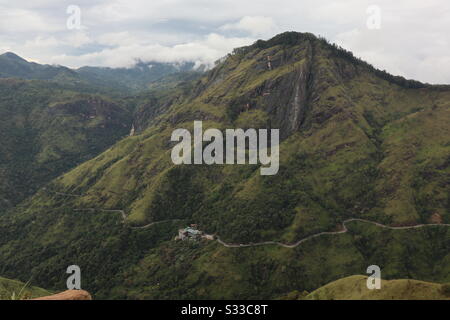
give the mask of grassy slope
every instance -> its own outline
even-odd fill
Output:
[[[254,46],[233,55],[196,83],[188,97],[174,101],[169,112],[161,116],[152,127],[137,136],[124,139],[100,155],[55,180],[51,188],[83,197],[58,196],[42,190],[21,209],[0,220],[0,258],[4,261],[0,274],[24,275],[32,259],[36,279],[50,287],[59,287],[62,282],[61,270],[75,262],[83,268],[89,290],[102,297],[157,298],[273,298],[294,289],[311,290],[343,276],[361,273],[370,264],[379,264],[390,278],[412,278],[441,282],[449,281],[450,233],[445,227],[402,231],[390,231],[356,223],[349,234],[315,239],[296,249],[265,247],[242,249],[226,249],[215,243],[188,244],[170,242],[179,227],[190,222],[199,223],[203,230],[217,233],[226,241],[243,242],[274,240],[290,242],[320,231],[336,230],[338,223],[349,217],[360,217],[393,224],[412,224],[430,221],[436,213],[441,221],[449,223],[448,200],[449,110],[450,90],[434,88],[408,89],[376,76],[371,70],[337,55],[324,42],[308,39],[292,44],[276,43],[268,47]],[[231,128],[236,126],[280,128],[282,137],[280,173],[271,177],[260,177],[258,166],[173,166],[170,160],[170,135],[174,128],[191,128],[193,120],[204,120],[204,127]],[[80,212],[75,208],[125,209],[128,216],[127,223],[136,225],[174,218],[185,220],[138,231],[121,226],[119,214],[98,211]],[[272,57],[273,70],[267,68],[267,55]]]
[[[338,280],[328,284],[314,291],[305,297],[306,299],[317,300],[396,300],[400,299],[409,300],[450,300],[450,292],[445,290],[448,286],[435,283],[405,279],[397,280],[382,280],[381,290],[368,290],[366,283],[367,277],[357,275]]]
[[[31,286],[31,287],[22,282],[3,278],[0,278],[0,300],[22,299],[28,299],[40,297],[52,294],[48,291],[37,287]]]

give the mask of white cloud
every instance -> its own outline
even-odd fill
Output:
[[[244,31],[249,33],[254,36],[260,36],[269,34],[274,32],[277,28],[277,27],[274,21],[271,17],[257,16],[245,16],[236,23],[226,24],[219,28],[222,30],[233,30]]]
[[[16,33],[39,32],[52,32],[57,31],[63,29],[64,26],[59,26],[50,21],[40,14],[29,10],[20,9],[12,8],[0,5],[0,30],[4,33]]]
[[[157,44],[143,45],[135,43],[104,49],[100,51],[77,56],[72,56],[64,54],[51,57],[52,63],[67,65],[73,67],[78,67],[84,65],[109,66],[116,67],[130,67],[139,59],[145,61],[172,62],[194,61],[198,64],[204,64],[212,67],[213,62],[220,58],[235,47],[239,47],[253,42],[255,39],[243,38],[228,38],[214,33],[207,36],[201,40],[172,46],[165,46]]]
[[[25,41],[25,47],[32,48],[46,48],[58,46],[60,43],[56,38],[52,36],[48,37],[42,36],[38,36],[33,39]]]
[[[83,46],[88,44],[93,43],[93,40],[86,32],[82,31],[77,31],[69,33],[64,42],[64,44],[75,47],[75,48],[79,48]]]
[[[381,69],[385,69],[390,73],[431,83],[450,83],[450,61],[448,54],[450,47],[449,38],[443,30],[450,29],[450,11],[446,11],[439,7],[440,0],[434,0],[422,3],[415,5],[416,1],[411,1],[409,6],[382,6],[381,25],[380,30],[370,30],[362,26],[336,34],[335,41],[342,46],[353,51],[355,55],[360,57]]]
[[[97,42],[102,45],[111,46],[129,46],[135,44],[140,43],[140,39],[137,37],[131,34],[127,31],[122,31],[124,32],[117,32],[101,34],[97,39]]]
[[[47,63],[55,62],[75,66],[86,64],[121,66],[132,64],[135,58],[160,60],[164,61],[190,59],[211,63],[216,58],[224,55],[235,46],[251,44],[256,38],[269,38],[282,31],[310,32],[321,35],[340,44],[379,68],[386,69],[392,73],[433,83],[444,82],[450,83],[450,67],[448,55],[450,44],[448,33],[450,29],[450,2],[446,0],[376,0],[348,0],[344,1],[326,0],[262,0],[258,1],[226,0],[217,1],[203,0],[79,0],[40,0],[32,1],[18,0],[6,4],[6,0],[0,0],[0,49],[13,51],[22,56]],[[87,29],[76,31],[66,29],[66,7],[71,4],[77,4],[81,9],[81,22]],[[375,4],[382,9],[381,30],[367,30],[367,7]]]

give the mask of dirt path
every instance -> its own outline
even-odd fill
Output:
[[[276,245],[281,246],[287,248],[294,248],[307,241],[321,236],[328,235],[333,235],[342,234],[348,232],[347,223],[357,221],[372,224],[382,228],[393,230],[398,230],[417,229],[425,227],[437,226],[441,226],[450,227],[450,224],[422,224],[411,226],[406,226],[396,227],[384,225],[380,223],[364,219],[354,218],[345,220],[342,224],[344,230],[332,232],[323,232],[311,235],[291,244],[273,241],[268,241],[255,243],[243,244],[227,243],[219,239],[216,240],[225,247],[233,248],[237,248],[257,246],[266,245]]]
[[[122,223],[125,223],[127,216],[124,210],[116,209],[107,209],[89,208],[82,208],[80,209],[74,209],[74,211],[92,211],[109,212],[116,212],[121,214],[122,219]]]
[[[143,226],[138,226],[132,227],[130,226],[131,229],[145,229],[151,227],[155,225],[160,224],[167,222],[183,221],[181,220],[183,219],[167,219],[169,220],[164,220],[153,222]]]
[[[120,213],[120,214],[122,218],[122,223],[125,224],[127,217],[127,216],[124,210],[120,209],[111,209],[89,208],[80,208],[78,209],[74,209],[74,211],[90,211],[111,212],[115,212]],[[181,221],[181,219],[167,219],[169,220],[165,220],[153,222],[146,225],[140,226],[129,226],[129,228],[134,229],[145,229],[151,227],[155,225],[160,224],[167,222]],[[47,192],[58,195],[73,197],[82,197],[83,195],[58,192],[48,190],[44,188]]]
[[[437,226],[450,227],[450,224],[420,224],[412,226],[401,226],[397,227],[385,225],[380,223],[364,219],[356,218],[351,218],[342,222],[342,230],[331,232],[322,232],[308,236],[294,243],[290,244],[275,241],[271,241],[244,243],[229,243],[225,242],[218,237],[216,239],[218,243],[228,248],[236,248],[253,247],[267,245],[276,245],[287,248],[294,248],[309,240],[326,235],[334,235],[348,233],[347,223],[357,221],[371,224],[383,228],[393,230],[400,230],[417,229],[427,227]],[[116,212],[121,214],[123,224],[126,223],[127,216],[124,210],[118,209],[109,209],[87,208],[80,209],[74,209],[74,211],[91,211],[112,212]],[[137,230],[138,229],[146,229],[158,224],[169,222],[182,221],[182,219],[170,219],[166,220],[158,221],[141,226],[129,226],[129,228]],[[70,194],[52,191],[45,189],[44,190],[54,194],[75,197],[80,197],[83,195]]]

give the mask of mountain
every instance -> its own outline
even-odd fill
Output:
[[[447,284],[443,285],[435,283],[406,279],[396,280],[382,280],[380,290],[371,290],[367,289],[367,276],[351,276],[333,282],[318,289],[305,297],[309,300],[450,300],[450,286]]]
[[[14,78],[31,79],[50,80],[61,81],[69,79],[74,80],[78,79],[78,76],[76,72],[68,68],[60,66],[44,65],[38,64],[33,62],[29,62],[15,54],[10,52],[0,55],[0,78]]]
[[[181,63],[170,63],[146,62],[138,61],[133,67],[127,68],[85,67],[77,69],[70,69],[66,67],[53,65],[43,65],[28,61],[11,52],[0,55],[0,78],[12,78],[31,79],[55,81],[59,83],[73,88],[74,84],[77,87],[84,86],[85,90],[94,91],[98,91],[111,94],[115,91],[126,93],[136,93],[143,90],[148,89],[157,82],[156,86],[162,86],[161,79],[163,83],[169,84],[179,83],[197,77],[205,70],[204,66],[196,67],[194,63],[189,62]]]
[[[188,66],[184,65],[177,67],[161,64],[155,68],[152,80],[159,79],[158,83],[135,95],[117,95],[116,91],[127,92],[131,88],[127,83],[125,74],[129,71],[128,78],[134,73],[131,69],[107,69],[104,76],[122,78],[123,82],[117,83],[117,88],[107,81],[99,82],[84,76],[102,68],[92,68],[81,75],[67,68],[30,63],[11,52],[0,55],[0,78],[6,75],[14,78],[0,79],[0,136],[4,142],[0,147],[0,212],[15,205],[60,174],[97,155],[115,142],[130,133],[133,124],[138,132],[149,125],[152,119],[165,110],[171,102],[174,91],[178,92],[186,81],[198,78],[199,73],[184,71]],[[136,77],[144,87],[145,80],[152,81],[147,73],[147,80]],[[71,75],[64,79],[63,74]],[[42,79],[28,81],[23,79]]]
[[[230,299],[275,298],[294,290],[311,291],[332,281],[363,272],[372,264],[379,264],[386,279],[410,278],[441,283],[450,282],[450,223],[448,186],[450,182],[450,87],[430,85],[393,76],[374,68],[346,51],[310,34],[290,32],[237,49],[213,69],[200,78],[181,84],[134,109],[134,122],[139,123],[138,134],[121,140],[96,157],[59,176],[14,209],[0,216],[0,274],[24,280],[31,270],[37,285],[61,291],[67,265],[78,264],[81,268],[86,289],[99,298],[178,299]],[[260,165],[174,165],[171,160],[171,133],[178,128],[192,129],[194,120],[203,120],[203,128],[273,128],[280,129],[280,165],[278,175],[260,176]],[[218,236],[220,241],[174,241],[179,229],[195,223],[201,231]]]
[[[152,84],[158,83],[160,79],[170,76],[182,82],[188,75],[192,77],[202,72],[205,68],[195,68],[194,63],[183,63],[179,64],[152,62],[146,62],[138,61],[133,67],[129,68],[86,67],[83,67],[76,70],[80,77],[91,84],[99,86],[115,88],[126,88],[134,92],[148,88]]]
[[[118,140],[130,132],[132,117],[131,111],[110,99],[96,95],[92,95],[70,90],[42,81],[31,81],[12,79],[0,79],[0,137],[2,142],[0,146],[0,212],[15,205],[60,174],[97,155]]]

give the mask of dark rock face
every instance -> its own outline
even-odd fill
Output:
[[[273,100],[272,105],[279,101],[278,105],[275,105],[274,109],[268,111],[270,113],[274,111],[275,115],[274,120],[274,127],[279,127],[282,139],[287,137],[299,129],[301,124],[304,119],[307,108],[308,98],[308,81],[310,74],[309,62],[304,64],[297,70],[289,74],[283,78],[279,86],[286,89],[282,90],[278,90],[277,94],[272,98]]]
[[[262,58],[258,59],[252,71],[256,74],[265,72],[269,69],[276,74],[277,70],[288,70],[280,76],[276,76],[265,81],[260,85],[254,89],[246,93],[237,99],[233,100],[230,104],[232,108],[236,108],[241,112],[251,109],[260,109],[266,112],[270,115],[270,127],[280,129],[280,136],[283,140],[299,129],[305,118],[308,109],[308,105],[311,94],[311,84],[313,62],[312,49],[313,44],[308,41],[301,44],[301,46],[287,49],[281,48],[276,48],[268,50],[266,55]],[[284,54],[278,54],[281,50]],[[296,63],[300,61],[303,63]]]

